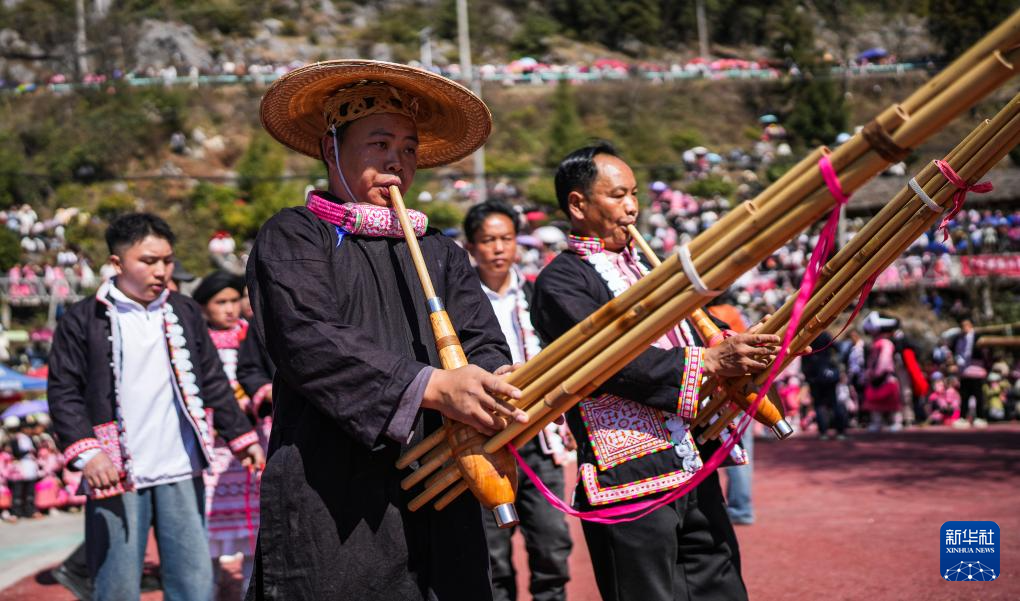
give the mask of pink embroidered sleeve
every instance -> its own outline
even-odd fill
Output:
[[[259,442],[257,434],[254,430],[252,430],[228,442],[231,452],[239,453],[251,445]]]
[[[272,390],[272,382],[268,382],[260,387],[256,392],[252,398],[252,402],[256,415],[257,415],[262,403],[266,397]]]
[[[685,363],[677,406],[677,414],[685,420],[690,421],[696,417],[698,411],[700,388],[703,379],[704,363],[704,347],[687,347],[685,355]]]
[[[93,449],[101,449],[100,441],[96,438],[90,437],[88,438],[84,438],[73,443],[65,449],[64,454],[65,463],[72,463],[78,456],[87,451]]]

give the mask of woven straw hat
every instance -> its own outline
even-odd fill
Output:
[[[468,89],[442,76],[420,69],[393,63],[364,60],[333,60],[306,65],[283,76],[271,85],[261,102],[260,117],[264,128],[277,140],[289,148],[317,159],[320,158],[320,141],[328,128],[323,106],[339,92],[362,82],[381,82],[416,100],[415,117],[419,140],[417,167],[424,168],[446,165],[468,156],[484,143],[491,131],[492,117],[486,105]]]

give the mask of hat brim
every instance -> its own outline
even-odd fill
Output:
[[[387,83],[420,99],[416,122],[419,140],[417,167],[426,168],[450,164],[468,156],[483,144],[491,132],[492,122],[491,114],[484,102],[468,89],[442,76],[420,69],[394,63],[362,60],[334,60],[311,64],[292,71],[274,82],[263,97],[260,109],[260,119],[267,132],[287,147],[316,159],[320,158],[320,141],[326,130],[326,120],[323,114],[323,103],[340,89],[361,81],[374,81]]]

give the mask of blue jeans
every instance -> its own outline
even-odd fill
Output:
[[[742,437],[741,444],[747,453],[749,461],[747,465],[730,467],[726,468],[727,478],[727,492],[726,496],[728,513],[732,521],[740,523],[748,523],[753,522],[754,516],[752,504],[753,448],[753,436],[752,431],[754,426],[753,422]]]
[[[98,601],[137,601],[140,597],[140,582],[150,526],[154,526],[159,553],[161,577],[165,601],[210,601],[213,593],[213,576],[208,547],[204,508],[204,487],[201,476],[175,483],[154,486],[103,500],[89,500],[86,504],[86,544],[89,570],[94,582],[94,598]]]

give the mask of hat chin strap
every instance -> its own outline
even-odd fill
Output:
[[[340,166],[339,155],[339,146],[338,137],[335,125],[331,125],[330,128],[334,143],[334,153],[335,165],[341,182],[351,202],[360,202],[354,195],[348,184]]]

